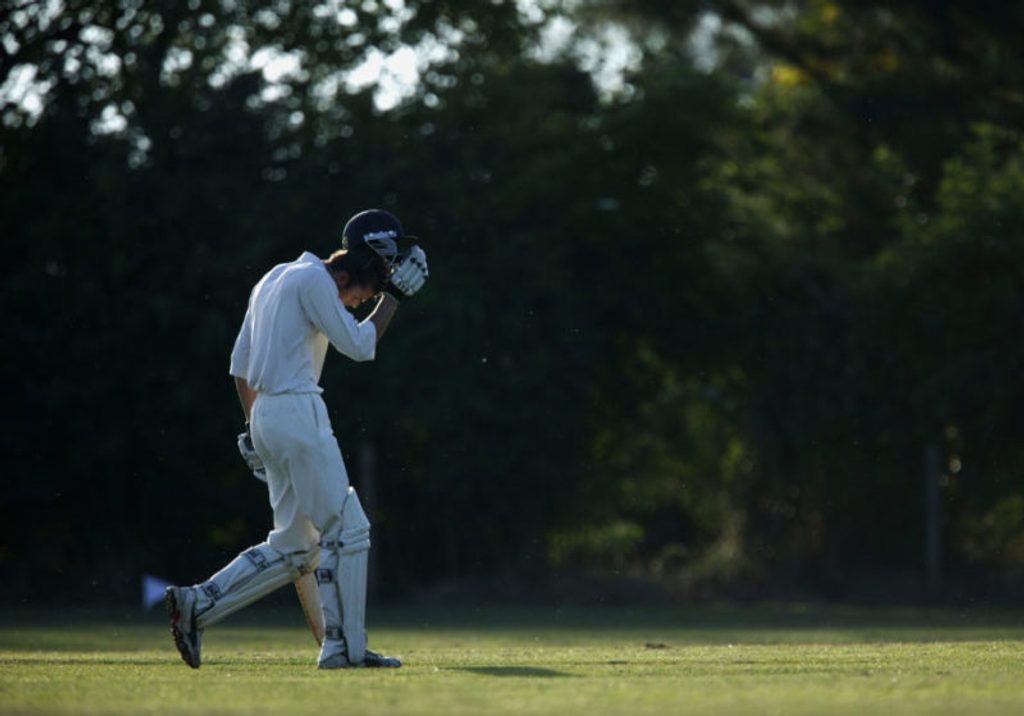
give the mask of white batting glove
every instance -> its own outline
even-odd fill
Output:
[[[390,285],[395,287],[405,296],[412,296],[423,286],[429,274],[425,252],[418,246],[413,246],[408,253],[394,269],[390,278]]]
[[[247,431],[238,435],[238,447],[241,454],[255,477],[263,482],[267,481],[266,469],[261,458],[256,452],[250,435]]]

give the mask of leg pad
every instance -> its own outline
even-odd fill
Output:
[[[206,582],[197,586],[200,597],[197,607],[196,625],[201,630],[219,621],[315,568],[319,555],[319,549],[315,547],[308,551],[288,554],[278,552],[266,542],[246,550]]]
[[[368,552],[370,548],[370,524],[362,508],[355,490],[350,487],[341,514],[323,531],[321,543],[321,566],[316,572],[323,607],[326,638],[321,651],[320,663],[333,663],[342,652],[353,666],[362,662],[366,653],[365,611]]]

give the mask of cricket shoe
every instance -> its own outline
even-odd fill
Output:
[[[318,669],[371,668],[397,668],[401,667],[401,661],[397,658],[380,655],[367,649],[364,658],[362,662],[353,665],[348,659],[347,654],[340,652],[322,661],[318,664]]]
[[[165,592],[165,605],[170,621],[171,632],[180,655],[187,664],[194,669],[199,669],[201,662],[201,641],[202,631],[196,627],[194,622],[196,597],[195,590],[187,587],[168,587]]]

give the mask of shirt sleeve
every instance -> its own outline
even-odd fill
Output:
[[[368,319],[358,323],[353,315],[346,309],[339,298],[332,281],[315,280],[305,282],[300,295],[303,309],[313,326],[326,336],[336,350],[356,361],[368,361],[374,359],[377,340],[376,326]]]
[[[252,307],[251,299],[243,320],[242,325],[235,342],[231,355],[229,374],[234,376],[247,379],[252,335]]]

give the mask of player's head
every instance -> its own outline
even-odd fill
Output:
[[[360,245],[353,248],[336,251],[324,262],[338,279],[339,289],[344,292],[343,301],[348,307],[355,307],[364,300],[381,292],[387,283],[390,272],[390,264],[373,249],[365,245]]]

